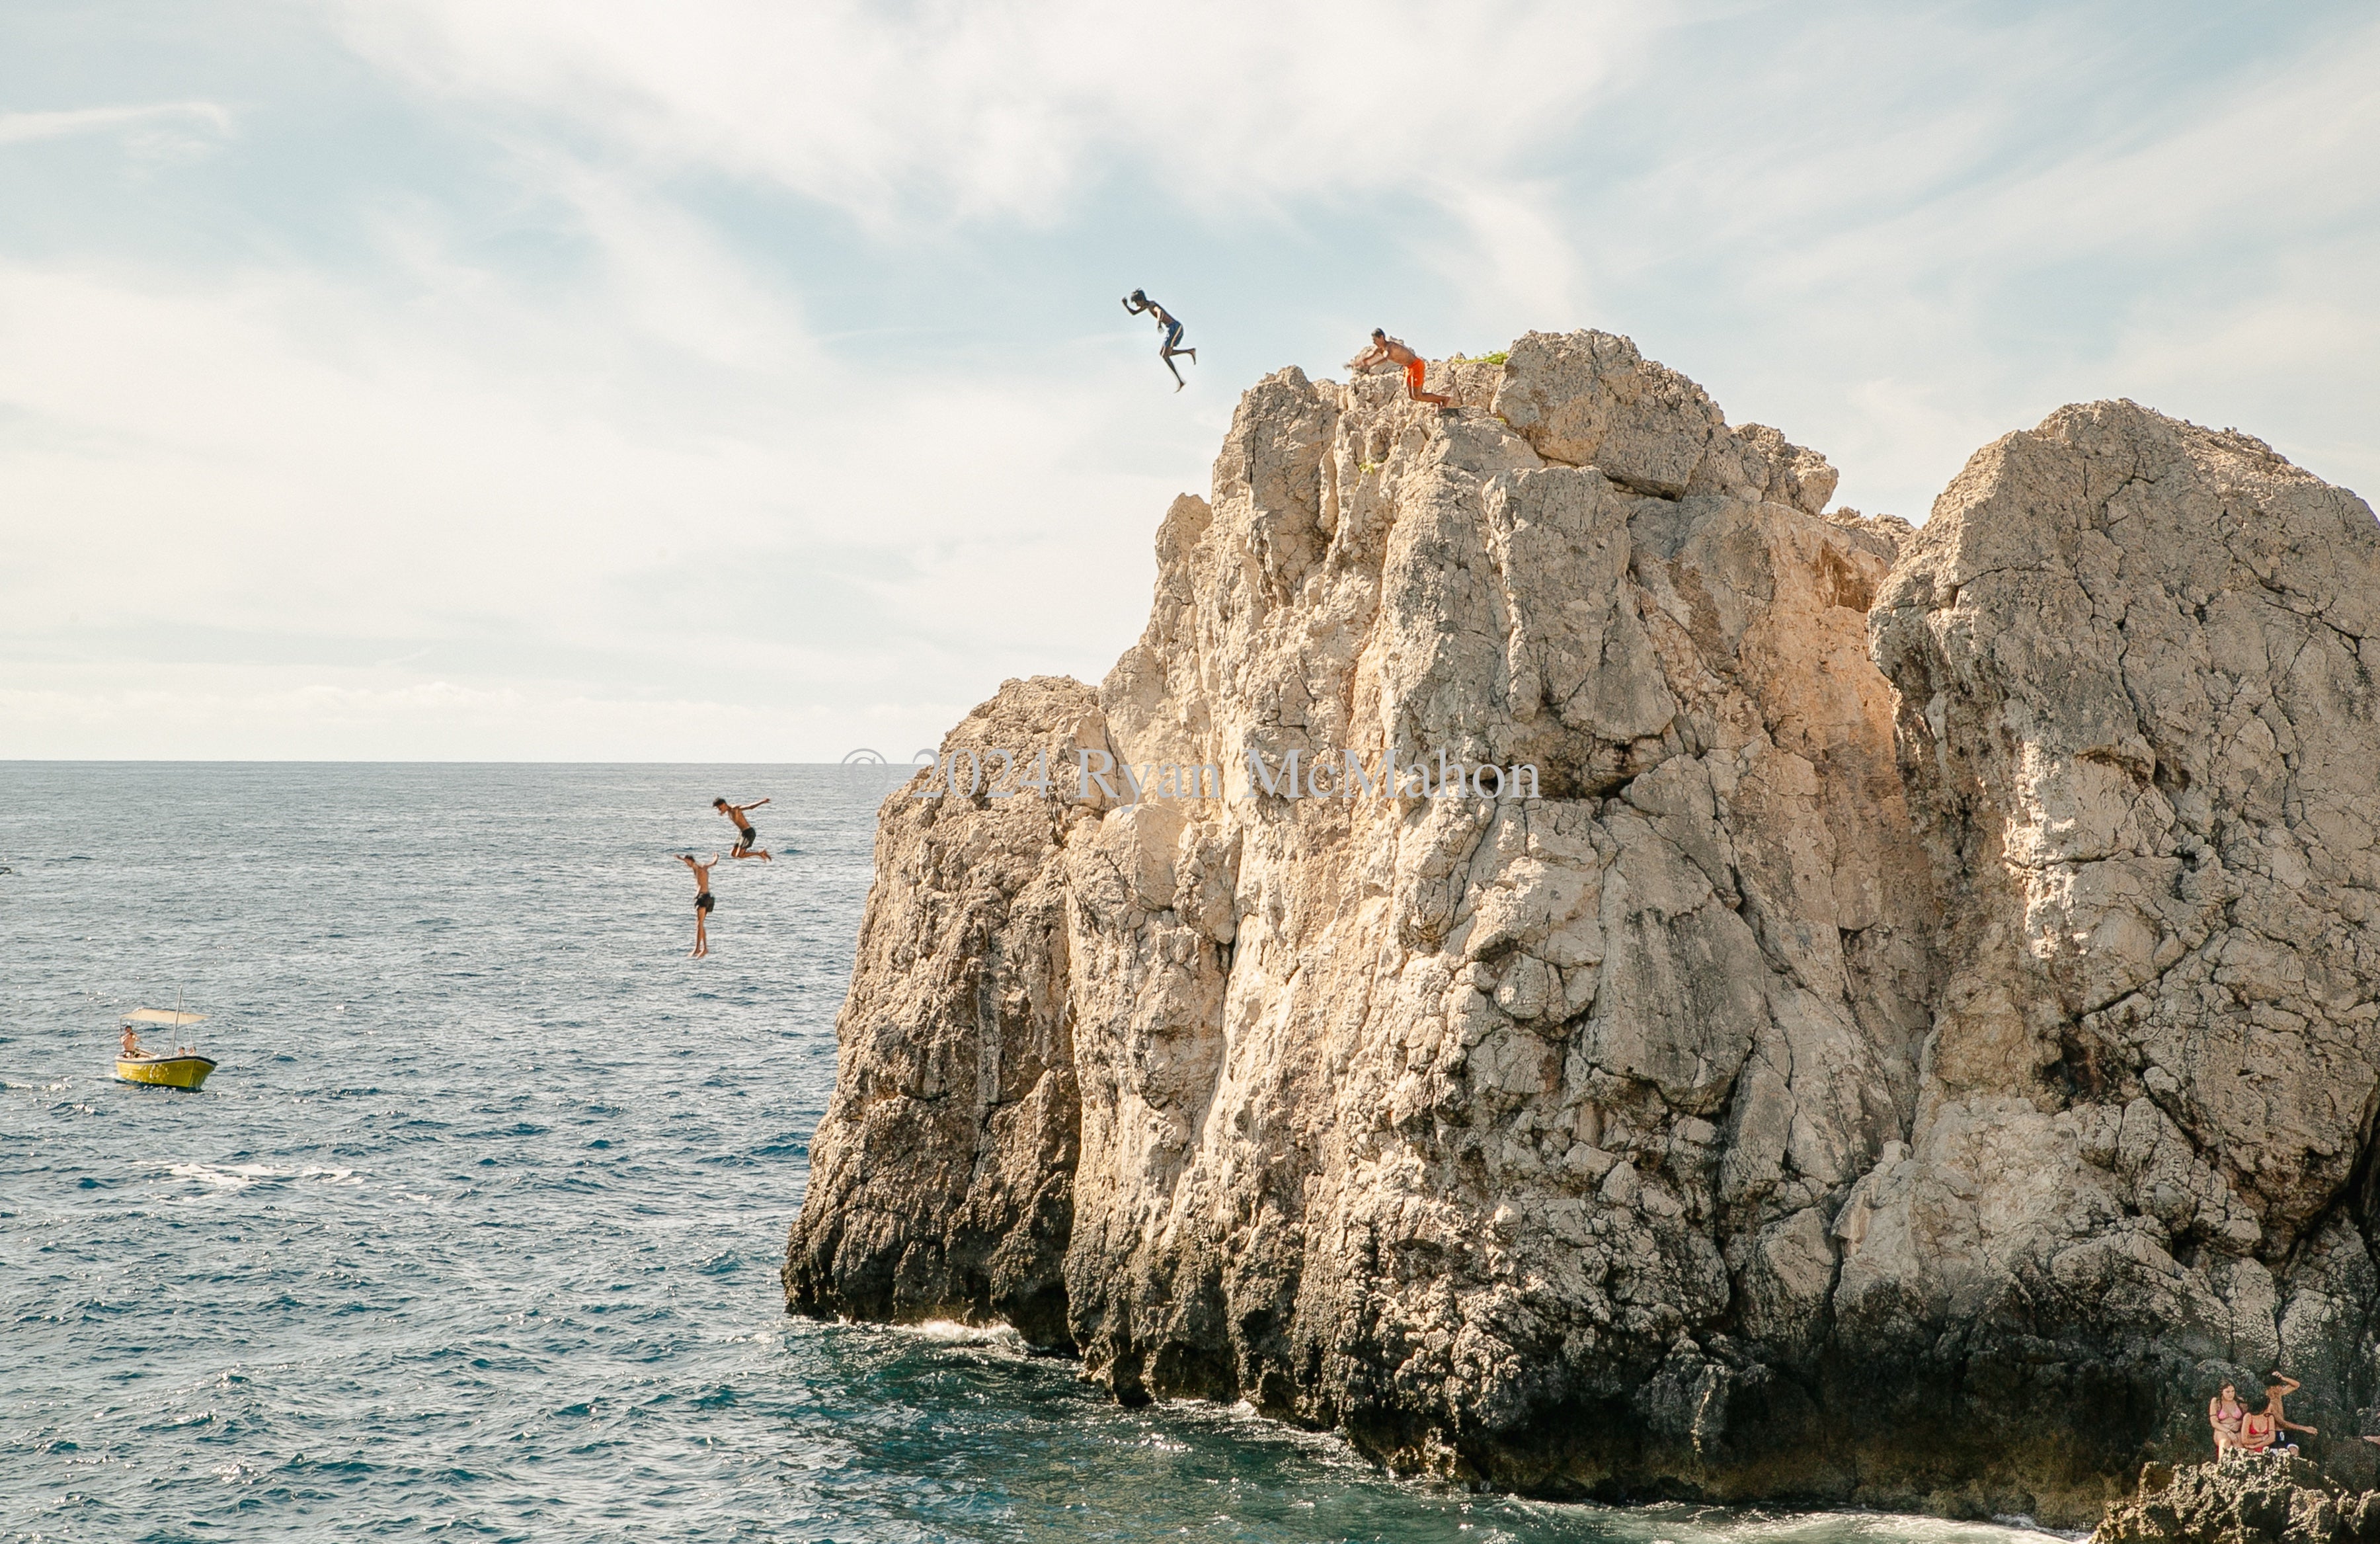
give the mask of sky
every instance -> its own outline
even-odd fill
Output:
[[[2304,468],[2370,496],[2380,488],[2380,12],[2363,5],[1553,3],[1026,4],[379,0],[343,4],[13,0],[0,10],[0,758],[835,760],[863,747],[904,761],[1013,675],[1101,676],[1146,619],[1155,527],[1173,494],[1199,492],[1240,392],[1286,364],[1330,377],[1379,324],[1432,356],[1490,351],[1528,329],[1615,331],[1705,385],[1735,422],[1769,422],[1841,468],[1840,503],[1917,520],[1973,450],[2070,401],[2118,396],[2264,438]],[[1184,318],[1199,356],[1179,395],[1118,297],[1140,286]]]

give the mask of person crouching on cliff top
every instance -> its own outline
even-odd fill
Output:
[[[1370,346],[1346,363],[1348,369],[1364,371],[1382,362],[1392,362],[1403,367],[1409,397],[1413,400],[1434,404],[1443,408],[1451,408],[1451,397],[1423,390],[1427,361],[1402,341],[1390,337],[1383,329],[1374,328]]]

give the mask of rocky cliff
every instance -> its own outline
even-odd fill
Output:
[[[1731,425],[1700,388],[1611,335],[1526,335],[1501,363],[1435,366],[1452,412],[1405,402],[1398,380],[1269,376],[1240,403],[1206,499],[1179,498],[1158,532],[1159,582],[1148,630],[1097,690],[1066,679],[1011,682],[950,735],[957,788],[918,779],[886,801],[832,1104],[784,1274],[795,1310],[892,1320],[1004,1319],[1126,1398],[1209,1396],[1347,1434],[1391,1465],[1548,1493],[1843,1501],[2091,1523],[2149,1457],[2193,1453],[2213,1384],[2285,1363],[2309,1385],[2290,1413],[2351,1428],[2380,1380],[2370,1124],[2380,1079],[2380,725],[2374,715],[2380,536],[2370,509],[2237,432],[2214,433],[2121,402],[2069,407],[1977,453],[1922,528],[1825,510],[1836,473],[1770,428]]]
[[[2380,1491],[2344,1489],[2310,1460],[2278,1452],[2185,1466],[2178,1471],[2155,1463],[2144,1465],[2136,1495],[2111,1507],[2092,1536],[2090,1544],[2373,1544],[2380,1539]]]

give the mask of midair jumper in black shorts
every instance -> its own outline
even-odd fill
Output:
[[[753,850],[757,848],[757,830],[747,825],[739,828],[742,847],[747,850]]]
[[[698,894],[695,904],[698,912],[709,912],[714,908],[715,903],[712,894],[706,890]]]

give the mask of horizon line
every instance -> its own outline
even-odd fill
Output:
[[[311,758],[279,757],[216,758],[0,757],[0,767],[42,765],[165,765],[207,766],[318,765],[443,766],[770,766],[850,769],[901,767],[912,772],[918,770],[906,762],[823,760],[583,760],[542,759]]]

